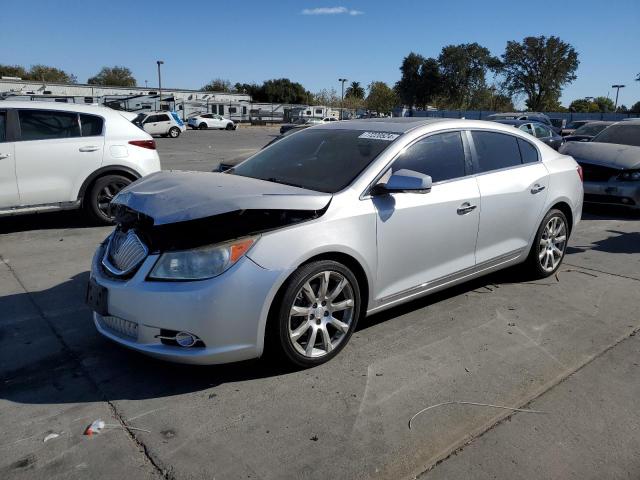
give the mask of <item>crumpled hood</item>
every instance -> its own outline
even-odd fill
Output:
[[[178,171],[164,171],[154,173],[137,181],[123,190],[113,199],[112,203],[122,205],[153,219],[153,225],[163,225],[208,217],[236,211],[253,210],[274,210],[319,211],[326,207],[332,198],[331,194],[230,174],[202,172]]]
[[[560,153],[572,156],[577,161],[581,161],[621,169],[635,169],[640,168],[640,147],[607,143],[591,142],[567,142],[561,148]]]

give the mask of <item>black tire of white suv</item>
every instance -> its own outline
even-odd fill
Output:
[[[84,199],[83,206],[86,212],[92,220],[100,224],[109,225],[114,223],[114,218],[109,205],[111,199],[121,190],[133,182],[131,179],[121,175],[113,174],[109,174],[98,178],[88,190]]]

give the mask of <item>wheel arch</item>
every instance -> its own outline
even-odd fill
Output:
[[[132,168],[120,165],[110,165],[101,168],[95,171],[85,179],[79,190],[77,198],[79,200],[84,204],[84,200],[87,192],[95,182],[95,181],[104,176],[107,175],[115,174],[124,176],[134,181],[142,177],[140,174]]]
[[[547,211],[554,209],[560,210],[566,217],[568,222],[569,234],[571,234],[574,224],[573,212],[569,204],[565,201],[558,201],[550,207]]]

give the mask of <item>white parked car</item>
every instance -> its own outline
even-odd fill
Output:
[[[213,128],[230,130],[234,130],[238,127],[233,121],[220,115],[211,113],[210,113],[193,116],[188,119],[188,126],[195,129],[204,129]]]
[[[118,112],[107,107],[27,101],[1,101],[0,106],[0,216],[55,210],[83,208],[94,218],[103,223],[111,223],[113,217],[109,201],[123,188],[141,177],[160,170],[160,163],[154,140]]]
[[[159,111],[157,112],[148,112],[140,113],[131,121],[135,124],[151,135],[159,135],[165,137],[178,138],[182,132],[186,131],[186,126],[182,120],[176,112]]]

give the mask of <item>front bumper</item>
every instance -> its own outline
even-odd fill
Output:
[[[585,181],[583,185],[584,191],[584,201],[590,203],[594,203],[625,206],[640,209],[640,182],[634,181],[625,181],[611,180],[601,182]]]
[[[93,317],[96,328],[104,336],[124,346],[153,357],[187,364],[215,364],[245,360],[258,357],[262,354],[265,325],[269,307],[277,289],[275,284],[281,272],[264,269],[245,257],[223,274],[212,279],[200,281],[178,282],[147,281],[146,277],[159,256],[150,255],[131,279],[117,280],[107,276],[100,266],[104,245],[97,250],[92,263],[91,278],[108,290],[108,315],[136,324],[137,335],[129,336],[111,328],[102,316],[94,311]],[[184,331],[197,336],[205,345],[188,348],[161,343],[161,330]]]

